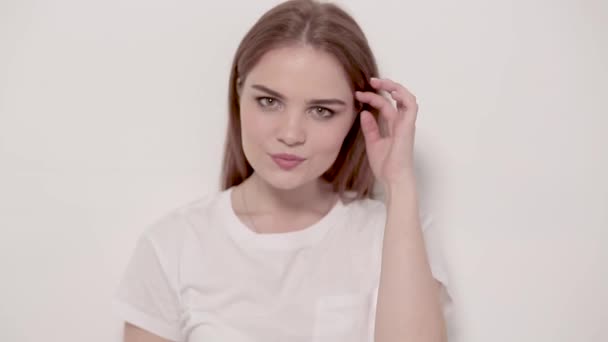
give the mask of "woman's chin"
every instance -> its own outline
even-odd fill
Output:
[[[273,187],[277,189],[284,190],[295,190],[309,183],[310,181],[304,179],[299,175],[295,173],[286,173],[281,170],[274,170],[262,173],[258,172],[257,174],[264,182]]]
[[[298,178],[287,176],[288,177],[282,176],[277,176],[272,179],[266,181],[270,184],[277,189],[284,190],[295,190],[302,187],[306,183],[304,183]]]

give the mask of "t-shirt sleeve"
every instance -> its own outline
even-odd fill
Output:
[[[112,300],[113,312],[125,321],[145,330],[171,341],[181,341],[180,320],[180,311],[179,298],[168,272],[166,260],[154,243],[145,233],[138,240],[135,249]]]
[[[427,256],[432,275],[437,280],[442,284],[442,299],[444,306],[452,301],[451,289],[447,264],[441,237],[440,230],[435,226],[433,216],[425,212],[421,212],[420,217],[420,222],[423,234]]]

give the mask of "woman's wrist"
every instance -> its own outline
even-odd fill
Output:
[[[397,178],[393,179],[389,182],[384,182],[383,185],[386,196],[388,199],[392,196],[401,196],[405,194],[409,194],[416,193],[416,181],[415,176],[413,172],[408,172],[410,173],[405,173]]]

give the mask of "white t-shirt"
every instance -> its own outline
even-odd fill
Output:
[[[387,209],[382,201],[367,199],[354,201],[348,204],[339,201],[321,220],[305,229],[293,232],[276,234],[257,234],[242,223],[233,210],[230,189],[212,194],[174,210],[151,224],[140,237],[133,255],[113,299],[114,312],[122,319],[171,341],[207,342],[214,341],[244,342],[301,341],[311,342],[372,341],[380,273],[382,244]],[[441,251],[432,232],[429,216],[421,212],[421,222],[433,276],[447,286],[447,276]],[[444,308],[452,302],[446,293]]]

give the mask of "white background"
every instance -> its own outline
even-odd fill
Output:
[[[430,204],[444,235],[456,310],[451,322],[451,342],[513,342],[608,341],[608,251],[608,104],[608,3],[602,0],[420,1],[354,1],[342,2],[363,27],[375,52],[383,75],[403,83],[417,96],[420,103],[416,155],[424,201]],[[132,252],[136,238],[148,224],[169,210],[218,188],[227,114],[227,82],[232,56],[245,31],[277,1],[182,1],[154,0],[54,1],[6,0],[0,1],[0,271],[0,341],[119,341],[121,323],[110,313],[110,298]]]

